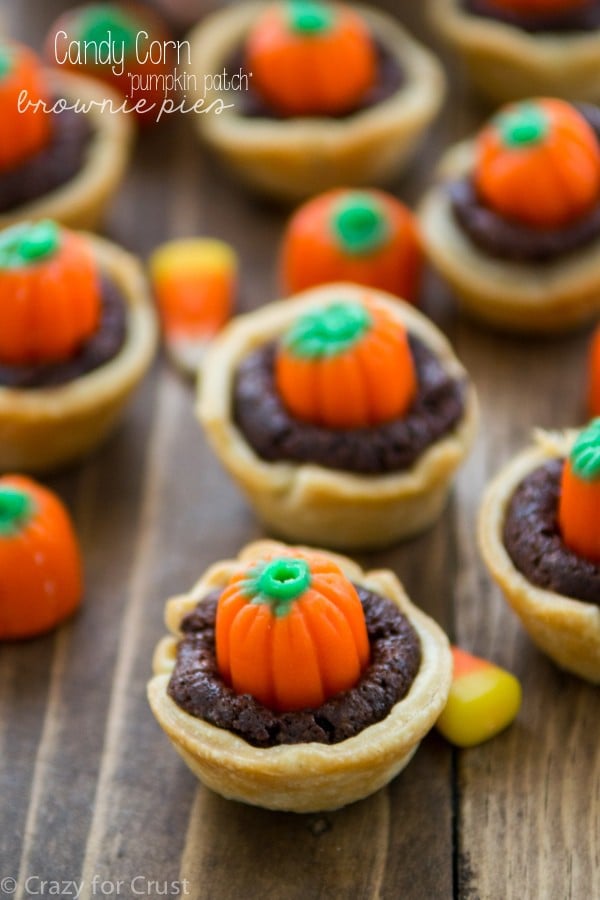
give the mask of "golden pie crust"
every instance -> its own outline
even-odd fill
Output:
[[[466,374],[445,338],[429,320],[408,304],[385,293],[351,284],[332,284],[307,290],[291,299],[270,304],[252,313],[235,318],[213,342],[201,370],[199,385],[198,415],[211,445],[224,466],[239,484],[266,528],[285,539],[344,549],[361,549],[385,546],[418,533],[429,527],[441,513],[456,469],[468,453],[476,432],[478,413],[475,389],[467,382],[464,415],[455,429],[426,450],[410,469],[379,475],[361,475],[304,463],[264,461],[253,451],[233,421],[232,403],[234,379],[239,364],[250,352],[281,335],[301,314],[342,298],[359,302],[367,296],[377,301],[434,351],[446,370],[455,378],[465,378]]]
[[[166,622],[172,636],[164,638],[156,647],[153,663],[154,676],[148,684],[148,698],[155,717],[187,764],[206,786],[227,798],[271,809],[306,812],[335,809],[365,797],[382,787],[398,774],[410,760],[422,738],[433,725],[445,705],[452,677],[452,660],[447,638],[436,623],[411,603],[398,579],[388,570],[365,572],[347,558],[329,554],[351,580],[393,601],[408,618],[419,636],[422,656],[419,670],[407,695],[395,705],[385,719],[366,728],[357,735],[332,746],[314,742],[257,749],[232,733],[186,713],[168,696],[167,688],[175,662],[181,621],[210,591],[223,587],[239,566],[269,553],[281,552],[286,546],[269,541],[259,541],[245,546],[237,560],[227,560],[213,565],[188,594],[171,599],[166,605]]]
[[[243,117],[233,107],[217,115],[213,110],[196,116],[197,129],[203,138],[245,183],[258,190],[283,200],[296,202],[335,186],[375,185],[387,182],[401,172],[411,158],[424,131],[438,111],[445,93],[445,80],[442,68],[433,55],[419,44],[390,16],[367,7],[353,5],[370,27],[399,59],[405,78],[395,94],[370,108],[343,119],[308,117],[283,120]],[[223,92],[212,86],[204,94],[205,78],[222,71],[244,39],[255,20],[269,4],[264,2],[246,2],[232,5],[211,15],[193,30],[190,36],[193,71],[197,78],[196,99],[204,98],[206,107],[221,98],[227,103],[236,103],[235,92]]]
[[[23,220],[53,219],[68,227],[94,230],[102,219],[106,206],[118,189],[128,164],[134,132],[132,114],[103,110],[97,105],[112,100],[112,108],[117,110],[123,102],[123,98],[104,83],[89,77],[49,70],[47,76],[51,89],[49,95],[67,99],[71,103],[78,101],[97,104],[87,113],[93,130],[84,165],[69,181],[39,197],[14,209],[0,214],[0,230]]]
[[[539,334],[560,332],[580,326],[595,319],[600,312],[600,237],[579,250],[552,261],[536,263],[516,262],[493,257],[477,247],[456,221],[446,187],[447,182],[457,179],[473,170],[475,162],[475,142],[469,140],[450,149],[442,159],[437,180],[422,200],[418,213],[426,251],[432,263],[451,286],[467,312],[497,329],[522,333]]]
[[[0,386],[0,471],[43,472],[61,467],[86,455],[105,439],[118,422],[130,395],[148,369],[155,353],[158,332],[155,314],[142,267],[134,257],[110,242],[87,234],[101,270],[112,278],[120,288],[128,305],[127,332],[123,346],[114,358],[100,367],[63,385],[46,388],[18,389]]]
[[[541,588],[531,583],[514,565],[504,545],[503,538],[504,524],[508,506],[517,487],[530,473],[550,459],[568,457],[578,432],[571,431],[561,434],[537,432],[535,445],[516,456],[496,477],[486,490],[479,516],[479,542],[482,554],[490,572],[536,645],[559,666],[595,684],[600,683],[600,607]]]
[[[463,58],[472,81],[479,91],[496,103],[526,98],[535,95],[560,97],[569,100],[597,102],[600,98],[600,30],[586,32],[533,34],[506,23],[475,15],[464,8],[460,0],[429,0],[429,17],[432,24],[444,38]]]

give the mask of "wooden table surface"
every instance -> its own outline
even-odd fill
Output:
[[[163,631],[163,604],[168,596],[187,589],[210,562],[230,555],[261,532],[244,500],[216,463],[193,416],[193,391],[161,359],[137,396],[124,426],[102,450],[78,468],[49,480],[71,506],[83,544],[88,579],[84,608],[74,620],[47,638],[0,648],[0,877],[18,879],[17,897],[52,894],[40,881],[84,881],[81,896],[154,896],[178,890],[196,898],[402,898],[406,900],[525,898],[590,900],[600,896],[600,772],[598,694],[592,687],[559,671],[534,648],[486,574],[474,542],[476,513],[484,482],[527,440],[532,426],[561,427],[581,422],[586,333],[548,342],[510,340],[479,329],[457,315],[453,300],[430,278],[423,304],[449,336],[478,385],[483,413],[481,433],[442,520],[426,535],[390,552],[363,557],[362,562],[395,569],[413,597],[462,646],[513,670],[523,682],[524,703],[516,724],[495,740],[469,751],[454,751],[435,732],[428,735],[411,764],[386,790],[336,813],[304,816],[268,812],[226,801],[197,785],[153,719],[144,697],[153,648]],[[107,234],[142,256],[167,237],[207,232],[233,242],[242,258],[242,306],[246,309],[275,298],[274,255],[285,214],[243,194],[196,145],[189,119],[171,117],[166,127],[142,135],[128,178],[107,222]],[[486,112],[469,96],[456,61],[445,58],[453,90],[417,162],[395,189],[401,198],[415,202],[443,146],[470,131]],[[55,0],[3,0],[3,17],[12,33],[37,47],[57,11],[68,4]],[[414,3],[390,3],[420,36],[434,44]],[[12,882],[0,882],[0,896],[12,895]],[[72,895],[64,883],[54,893]]]

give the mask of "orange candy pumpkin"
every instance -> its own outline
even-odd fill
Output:
[[[8,170],[16,166],[45,147],[51,136],[51,116],[45,112],[42,107],[36,109],[35,104],[48,102],[45,77],[39,61],[33,52],[23,45],[0,43],[0,150],[0,171]],[[28,104],[19,109],[19,96],[24,91]]]
[[[50,220],[33,224],[25,223],[4,231],[0,236],[0,360],[9,364],[31,364],[57,361],[71,357],[98,327],[101,307],[100,286],[96,263],[84,237],[60,228]]]
[[[596,330],[590,350],[589,363],[588,407],[591,416],[600,416],[600,325]]]
[[[375,82],[377,65],[376,51],[367,27],[359,15],[343,5],[327,5],[309,0],[289,0],[269,7],[257,20],[247,39],[245,51],[245,66],[252,75],[253,87],[271,109],[284,116],[336,115],[351,111],[358,106]]]
[[[14,475],[0,478],[0,639],[20,639],[34,636],[52,628],[75,611],[80,602],[82,594],[82,568],[79,547],[69,515],[60,500],[50,491],[28,478]]]
[[[482,131],[477,141],[474,177],[477,189],[484,202],[503,216],[529,226],[545,228],[556,228],[573,221],[587,212],[600,198],[600,145],[592,129],[580,113],[564,100],[541,99],[508,106]]]
[[[362,191],[332,190],[312,199],[300,207],[291,218],[284,236],[281,255],[281,273],[284,291],[294,293],[319,284],[337,281],[348,281],[387,291],[410,301],[417,298],[423,262],[423,255],[416,222],[410,211],[391,195],[375,190]]]
[[[403,415],[413,401],[417,387],[416,373],[405,329],[387,310],[375,304],[339,302],[309,312],[300,318],[283,338],[276,356],[275,373],[277,388],[287,408],[296,418],[331,428],[352,428],[373,426]]]
[[[562,476],[558,515],[559,524],[564,542],[573,552],[596,563],[600,562],[600,418],[596,418],[579,434],[569,458],[565,463]]]
[[[219,598],[216,619],[216,653],[219,670],[223,678],[238,694],[249,693],[265,706],[281,712],[318,707],[331,696],[351,688],[357,683],[369,660],[369,644],[363,610],[356,590],[333,561],[320,554],[292,550],[289,554],[259,560],[241,571],[232,579]]]

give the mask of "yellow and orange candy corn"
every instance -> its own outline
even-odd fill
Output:
[[[195,374],[208,342],[223,326],[232,314],[237,286],[238,261],[234,251],[227,243],[207,238],[193,238],[168,242],[157,248],[150,258],[149,266],[158,305],[161,316],[166,347],[175,364],[188,374]]]
[[[487,740],[504,730],[515,718],[520,708],[522,693],[520,683],[514,675],[487,660],[474,656],[457,647],[452,647],[454,666],[453,680],[446,706],[436,724],[438,730],[450,743],[463,748],[474,746]]]

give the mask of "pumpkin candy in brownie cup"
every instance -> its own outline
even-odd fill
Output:
[[[0,469],[43,471],[76,459],[93,448],[117,422],[124,403],[151,363],[156,340],[155,318],[140,267],[130,255],[102,239],[62,228],[51,220],[25,223],[0,232]]]
[[[220,113],[197,116],[197,126],[202,136],[245,182],[257,189],[286,200],[299,200],[334,186],[383,183],[405,167],[423,133],[438,110],[444,93],[444,77],[438,62],[389,15],[353,4],[287,0],[275,3],[255,2],[239,3],[219,11],[199,24],[190,36],[193,66],[205,105],[226,103]],[[222,83],[224,69],[234,88]]]
[[[35,54],[22,45],[0,41],[0,115],[2,122],[0,138],[0,229],[21,220],[50,217],[72,226],[89,227],[96,225],[108,201],[120,183],[128,159],[132,130],[129,117],[116,110],[121,100],[108,89],[93,80],[62,72],[56,73],[43,69]],[[70,108],[58,112],[54,107],[57,101],[70,107],[76,102],[89,107],[88,113],[77,112]],[[115,111],[102,112],[100,104],[113,100]]]
[[[237,559],[213,564],[189,594],[168,601],[165,618],[172,634],[157,645],[148,695],[154,715],[188,765],[205,784],[226,797],[269,808],[305,812],[337,808],[372,793],[393,778],[409,761],[425,733],[431,728],[445,704],[451,680],[452,664],[448,640],[436,624],[410,602],[397,578],[389,571],[364,572],[348,559],[322,551],[265,541],[248,545]]]
[[[378,291],[344,283],[318,287],[295,297],[266,306],[229,324],[212,344],[203,367],[199,390],[199,417],[219,458],[245,491],[265,526],[287,538],[337,547],[369,547],[387,545],[427,528],[441,512],[455,471],[470,448],[476,426],[477,406],[473,386],[442,335],[433,324],[409,305]]]
[[[311,199],[297,210],[288,223],[282,243],[280,267],[282,284],[285,292],[294,293],[316,285],[337,281],[348,281],[384,290],[411,302],[416,301],[420,284],[423,257],[417,225],[411,212],[394,197],[381,191],[331,190]]]
[[[419,213],[426,252],[472,315],[502,329],[532,333],[559,332],[595,319],[600,309],[600,109],[586,105],[575,106],[557,99],[535,99],[503,108],[474,139],[451,149],[441,165],[439,180],[425,196]]]
[[[471,77],[478,90],[497,102],[520,99],[535,93],[553,94],[567,99],[599,101],[600,97],[600,0],[429,0],[431,22],[464,59]]]
[[[558,665],[594,683],[600,683],[600,461],[600,419],[596,419],[578,433],[550,434],[538,433],[535,446],[517,456],[496,478],[487,490],[481,509],[479,531],[482,553],[491,573],[532,638]]]

